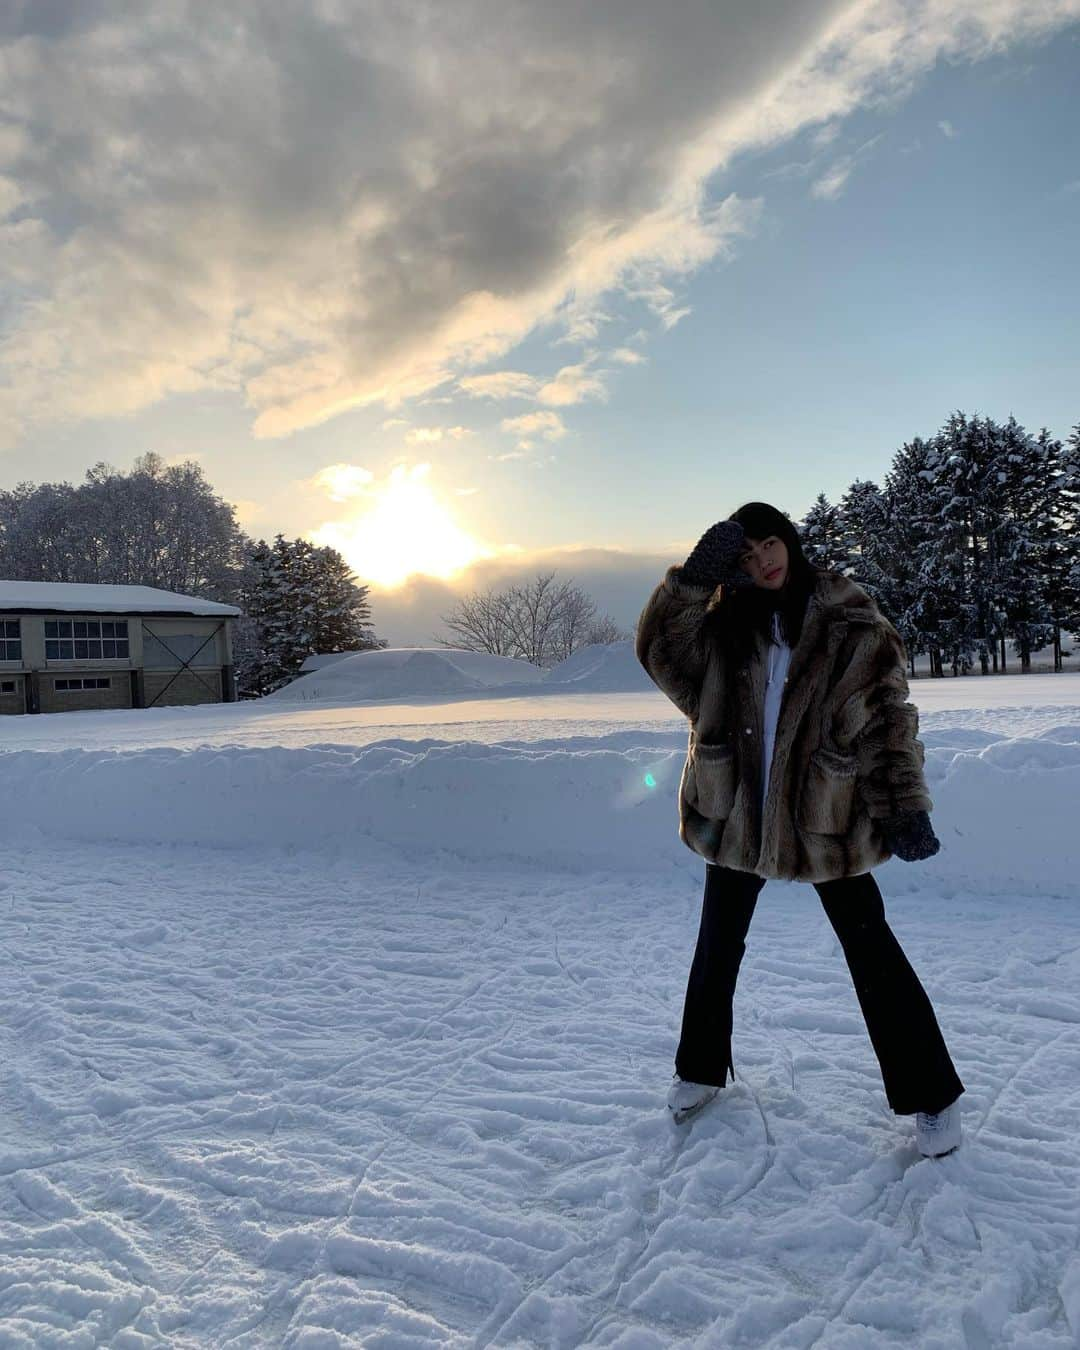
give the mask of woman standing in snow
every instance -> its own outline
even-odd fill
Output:
[[[917,1146],[927,1157],[948,1153],[960,1143],[959,1081],[925,991],[886,922],[883,901],[870,870],[894,855],[909,862],[930,857],[941,847],[932,830],[916,708],[907,701],[906,656],[900,636],[864,590],[838,573],[810,566],[792,522],[770,505],[752,502],[708,530],[683,565],[671,566],[643,609],[637,633],[636,654],[652,679],[690,720],[689,749],[679,788],[680,838],[708,862],[700,930],[688,985],[669,1107],[680,1123],[712,1099],[731,1073],[732,1000],[745,939],[759,892],[769,878],[812,882],[843,948],[893,1112],[916,1115]]]

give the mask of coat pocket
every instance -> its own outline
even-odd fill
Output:
[[[855,798],[857,763],[855,756],[842,754],[819,748],[811,754],[800,800],[799,825],[810,833],[825,834],[845,834],[849,829]]]
[[[700,814],[711,819],[726,820],[732,810],[736,784],[736,768],[734,752],[731,745],[696,742],[691,751],[691,772],[694,794],[690,799]]]

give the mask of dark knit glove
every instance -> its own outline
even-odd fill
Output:
[[[880,829],[891,852],[902,860],[911,862],[926,859],[935,855],[941,848],[940,842],[935,835],[927,811],[918,810],[904,813],[880,822]]]
[[[714,586],[747,587],[755,585],[753,580],[739,569],[738,560],[747,543],[742,525],[733,521],[720,521],[709,528],[698,542],[681,569],[681,578],[691,584]]]

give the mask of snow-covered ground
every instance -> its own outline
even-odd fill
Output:
[[[920,1160],[907,1121],[891,1116],[841,956],[811,887],[769,884],[758,906],[736,1003],[736,1082],[688,1127],[673,1128],[664,1110],[704,867],[676,838],[674,797],[686,726],[659,695],[607,692],[311,709],[257,705],[4,719],[0,795],[0,1346],[140,1347],[679,1346],[1065,1348],[1080,1342],[1080,676],[915,682],[942,854],[928,863],[879,869],[892,923],[930,991],[966,1087],[964,1148],[948,1160]]]

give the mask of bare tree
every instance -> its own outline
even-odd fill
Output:
[[[589,627],[585,641],[587,645],[597,644],[608,645],[623,641],[632,640],[634,636],[634,631],[621,629],[609,615],[605,614],[595,619]]]
[[[624,637],[609,616],[597,616],[595,603],[571,581],[555,582],[555,573],[539,574],[533,581],[465,597],[452,612],[441,617],[454,638],[434,638],[439,645],[524,659],[545,668],[551,668],[583,646],[596,642],[618,641]]]

